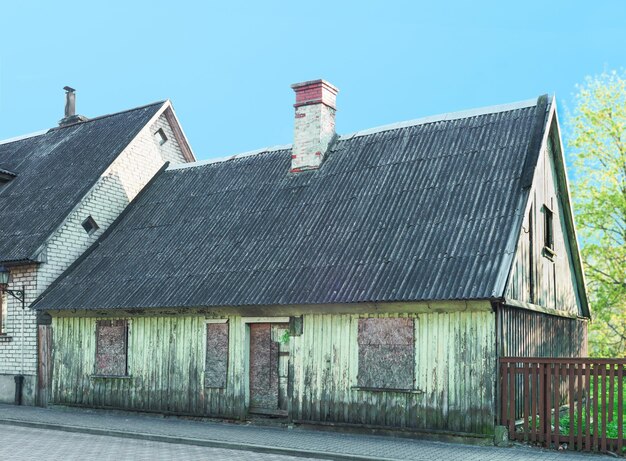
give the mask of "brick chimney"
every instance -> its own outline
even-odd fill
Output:
[[[294,140],[292,152],[291,172],[300,172],[319,168],[330,145],[335,137],[335,126],[336,96],[339,90],[327,81],[319,79],[291,85],[296,94]]]
[[[64,118],[59,121],[59,126],[65,126],[89,120],[88,118],[81,115],[76,115],[75,110],[76,102],[75,104],[76,97],[75,92],[76,90],[66,85],[63,89],[66,91],[66,95],[65,114]]]

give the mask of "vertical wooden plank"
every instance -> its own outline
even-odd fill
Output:
[[[593,397],[592,401],[593,409],[593,448],[596,452],[598,450],[599,442],[599,423],[598,419],[599,403],[599,394],[598,390],[599,382],[599,373],[600,367],[596,364],[593,368]]]
[[[533,363],[531,369],[532,374],[531,376],[532,388],[531,399],[532,403],[531,412],[532,417],[531,422],[531,441],[536,443],[537,439],[537,422],[538,400],[540,396],[539,389],[539,383],[540,379],[539,374],[539,363]]]
[[[615,381],[614,368],[614,364],[608,364],[609,370],[608,380],[609,390],[609,395],[607,407],[609,409],[608,414],[608,422],[613,422],[613,413],[612,408],[613,410],[615,402],[614,389]]]
[[[529,388],[530,384],[530,374],[529,363],[523,363],[523,404],[524,408],[523,415],[524,421],[523,426],[524,436],[524,440],[527,441],[529,440],[529,434],[530,430],[529,426],[530,416],[529,414],[530,410],[530,392]]]
[[[621,454],[624,442],[624,391],[623,387],[624,381],[624,364],[618,364],[617,375],[617,381],[618,408],[617,421],[618,433],[617,452]]]
[[[551,414],[552,404],[552,397],[554,390],[553,379],[552,374],[552,364],[548,363],[546,367],[546,384],[545,388],[546,398],[545,411],[543,416],[545,428],[546,436],[546,447],[550,447],[552,439],[552,432],[551,428],[552,420]]]
[[[587,362],[585,369],[584,383],[585,395],[585,410],[586,415],[585,420],[586,427],[585,450],[590,452],[591,448],[591,440],[592,433],[591,420],[592,406],[591,383],[591,363]]]
[[[510,364],[511,370],[510,374],[509,391],[509,434],[515,434],[515,412],[516,408],[515,401],[515,390],[516,374],[515,369],[517,364],[513,363]]]
[[[607,386],[606,365],[602,364],[598,366],[600,366],[600,372],[601,378],[600,382],[601,406],[600,405],[602,427],[601,434],[601,451],[606,453],[607,449],[607,415],[608,411],[607,404]]]
[[[584,399],[583,374],[584,364],[578,363],[576,371],[576,386],[577,394],[576,392],[577,402],[577,449],[582,451],[583,447],[583,411],[584,407],[583,403]]]
[[[539,392],[538,396],[539,400],[539,442],[545,443],[546,427],[546,375],[547,371],[545,362],[539,364],[537,371],[539,375]]]
[[[569,407],[569,447],[574,448],[575,440],[574,430],[575,422],[575,377],[574,370],[575,366],[574,363],[567,364],[569,390],[568,391],[568,399],[567,399]]]
[[[554,366],[554,409],[554,430],[553,434],[554,440],[554,447],[558,449],[560,442],[560,410],[561,388],[561,363],[555,363]]]

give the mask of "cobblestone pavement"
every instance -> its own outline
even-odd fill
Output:
[[[299,461],[305,459],[288,456],[206,447],[106,436],[65,432],[53,430],[21,427],[4,426],[0,434],[0,459],[20,461],[33,460],[63,461],[78,460],[110,460],[114,461],[131,460],[136,461],[147,460],[154,461],[204,459],[214,461],[232,460],[251,461]]]
[[[259,452],[298,456],[321,459],[387,460],[440,461],[458,460],[467,461],[541,461],[584,460],[597,461],[615,459],[607,456],[548,450],[519,446],[511,448],[501,448],[437,442],[413,439],[379,436],[357,435],[344,433],[252,425],[235,423],[168,418],[129,412],[90,410],[56,407],[45,409],[33,407],[0,404],[0,435],[4,434],[7,428],[17,425],[47,429],[58,429],[75,432],[65,434],[68,438],[82,432],[100,436],[109,435],[141,439],[149,446],[157,441],[178,444],[204,445],[199,449],[216,448],[250,450],[246,453],[226,451],[235,457],[206,459],[285,459],[281,458],[261,458]],[[120,442],[122,448],[132,441]],[[0,450],[4,448],[0,442]],[[117,460],[125,458],[117,456]]]

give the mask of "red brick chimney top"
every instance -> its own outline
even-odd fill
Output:
[[[297,108],[301,106],[321,103],[336,110],[336,96],[339,90],[334,86],[325,80],[319,79],[317,80],[308,81],[291,85],[296,94],[296,102],[293,106]]]

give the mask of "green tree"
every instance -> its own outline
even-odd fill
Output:
[[[570,118],[571,137],[568,144],[575,158],[573,188],[574,204],[579,232],[582,242],[582,252],[594,319],[591,325],[590,338],[591,354],[598,356],[626,356],[626,73],[607,72],[594,77],[589,77],[578,88],[575,108]]]

